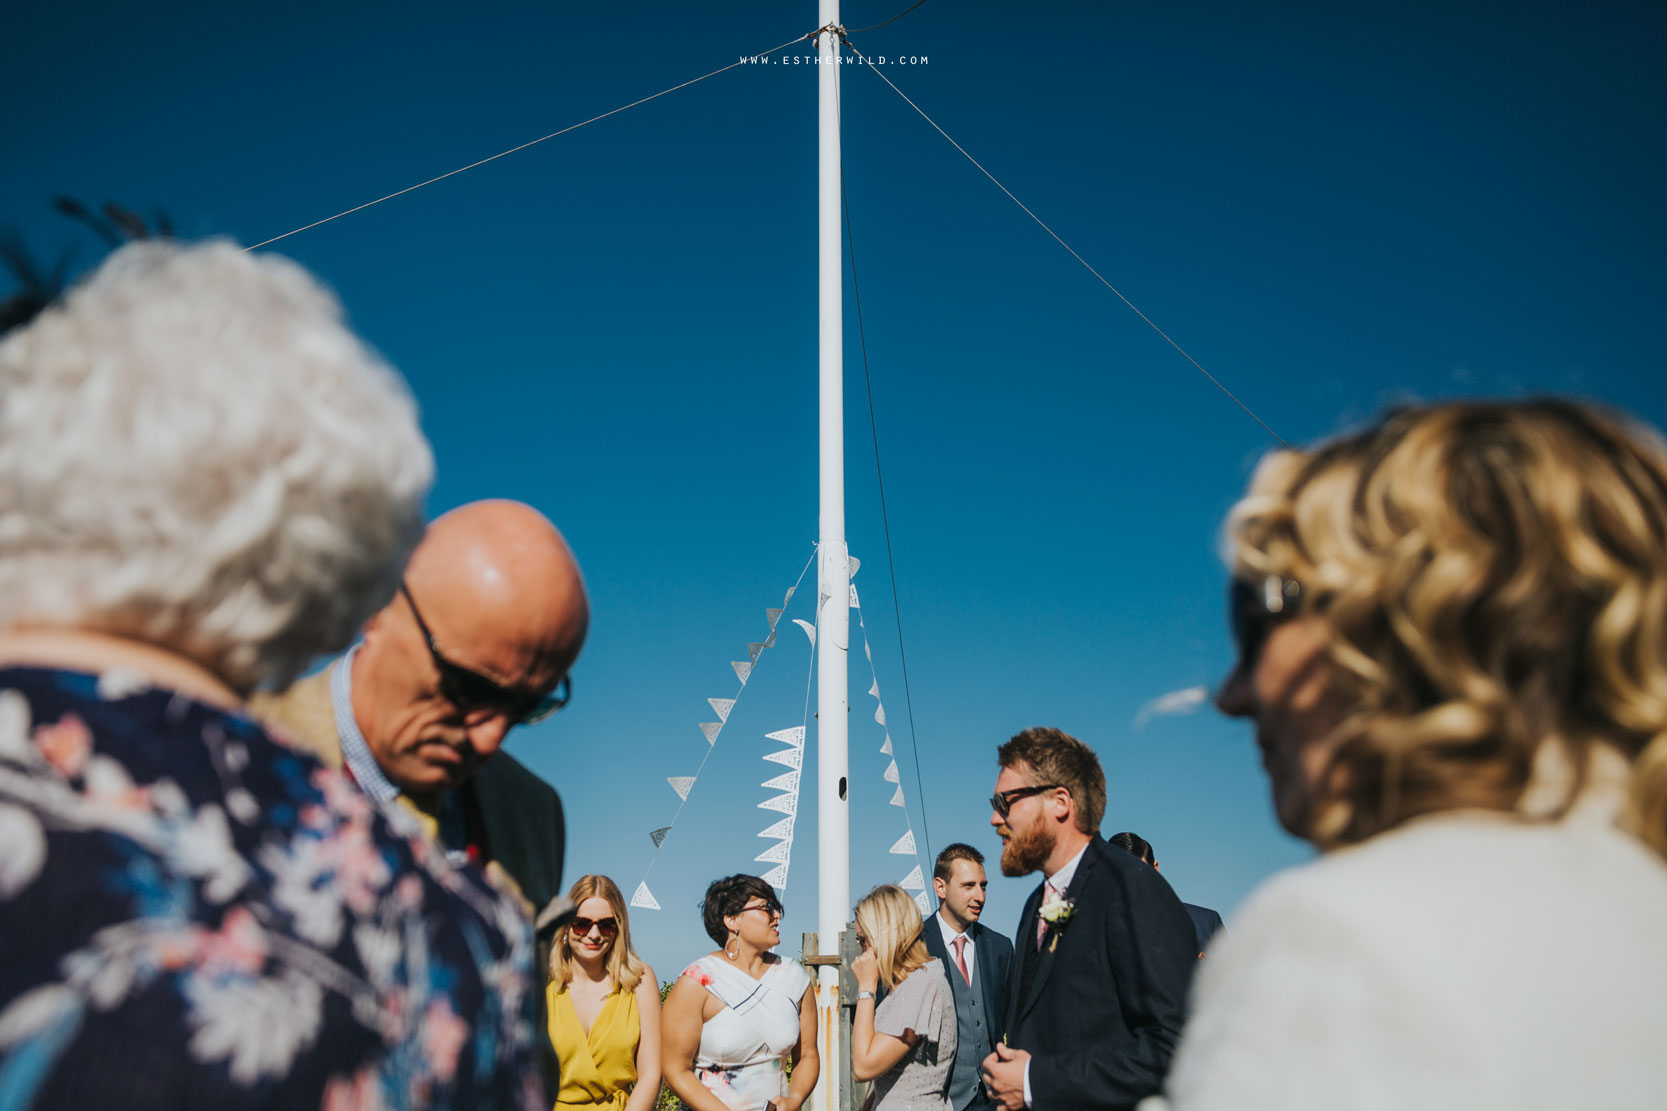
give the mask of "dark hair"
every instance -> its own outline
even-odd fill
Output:
[[[723,919],[739,913],[753,897],[762,898],[770,908],[780,911],[781,904],[772,887],[762,878],[748,874],[736,874],[713,881],[708,887],[701,905],[704,926],[708,935],[720,946],[726,945],[729,939],[729,931]]]
[[[1150,843],[1138,835],[1131,832],[1120,832],[1107,839],[1109,843],[1124,850],[1143,862],[1156,866],[1155,852]]]
[[[967,860],[982,866],[984,862],[984,856],[976,848],[964,843],[956,842],[945,847],[937,856],[933,875],[934,879],[949,880],[952,874],[952,865],[955,860]]]
[[[1032,727],[1016,735],[998,749],[998,763],[1003,768],[1011,768],[1021,763],[1028,765],[1030,784],[1036,786],[1048,784],[1066,788],[1074,801],[1077,830],[1090,834],[1096,833],[1105,810],[1106,801],[1105,780],[1098,758],[1088,745],[1056,728]]]

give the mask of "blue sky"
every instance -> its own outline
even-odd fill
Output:
[[[974,3],[936,1],[854,42],[971,153],[1287,440],[1319,438],[1404,398],[1573,391],[1667,422],[1662,329],[1667,16],[1658,4]],[[816,533],[815,67],[750,65],[280,244],[339,291],[355,323],[410,379],[440,464],[433,511],[486,495],[530,500],[562,525],[587,569],[596,617],[567,712],[512,739],[511,750],[562,788],[569,814],[569,874],[602,870],[633,889],[678,801],[664,777],[692,774],[706,752],[707,698],[736,695],[732,669],[809,556]],[[915,833],[999,851],[986,823],[995,745],[1025,725],[1058,724],[1097,747],[1110,780],[1106,833],[1129,827],[1151,839],[1181,896],[1229,912],[1258,881],[1308,854],[1274,826],[1247,729],[1206,712],[1135,723],[1141,706],[1166,692],[1215,682],[1229,665],[1216,530],[1269,438],[1037,228],[870,72],[842,71],[847,181],[925,799],[916,784],[852,298],[847,297],[848,537]],[[0,217],[43,253],[92,239],[49,210],[53,194],[167,210],[183,231],[259,241],[619,106],[811,30],[814,3],[213,6],[163,3],[30,5],[8,13],[0,64],[6,111]],[[805,638],[786,623],[738,703],[648,882],[664,909],[633,918],[641,948],[664,977],[707,948],[694,907],[707,879],[756,866],[770,731],[801,723],[809,658]],[[863,656],[851,654],[852,894],[901,877],[914,861],[885,852],[906,827],[890,796]],[[815,923],[814,807],[807,782],[786,901],[788,949]],[[995,879],[986,921],[1010,932],[1030,881]],[[880,22],[906,2],[846,6],[847,27]],[[787,618],[812,616],[806,588]]]

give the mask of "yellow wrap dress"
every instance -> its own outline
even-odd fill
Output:
[[[547,986],[548,1031],[560,1062],[560,1085],[555,1104],[555,1109],[600,1108],[623,1109],[638,1077],[636,1059],[641,1029],[635,993],[617,988],[606,998],[587,1036],[577,1015],[571,995],[553,983]]]

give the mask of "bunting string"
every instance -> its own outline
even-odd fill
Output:
[[[629,902],[632,907],[659,910],[660,905],[651,893],[647,882],[662,851],[693,791],[763,652],[775,644],[777,623],[817,556],[814,547],[793,586],[786,591],[781,607],[766,609],[768,632],[765,640],[746,644],[747,659],[730,662],[739,685],[733,697],[706,699],[717,721],[699,722],[698,727],[706,743],[706,749],[693,775],[665,777],[679,801],[670,822],[649,832],[654,854]],[[785,818],[759,836],[778,836],[772,832],[786,824],[781,860],[771,874],[779,869],[784,886],[787,859],[790,854],[792,823],[796,814],[804,732],[802,724],[798,729],[798,746],[765,755],[767,759],[785,766],[787,770],[767,782],[765,787],[783,791],[760,806],[786,814]],[[759,860],[776,850],[766,850]],[[781,739],[778,733],[769,735],[773,739]]]
[[[903,809],[906,831],[889,849],[890,854],[915,857],[915,864],[911,871],[898,882],[898,886],[912,893],[924,919],[931,915],[932,910],[926,891],[919,846],[914,832],[891,739],[887,730],[880,752],[889,759],[882,777],[885,783],[896,785],[889,804]],[[850,586],[850,607],[856,614],[863,641],[864,654],[870,668],[871,686],[867,693],[875,700],[874,721],[885,731],[887,721],[857,588],[854,582]]]

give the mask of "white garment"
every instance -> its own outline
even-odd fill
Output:
[[[797,1046],[800,1038],[800,1003],[810,985],[809,975],[798,963],[776,960],[757,981],[716,955],[706,955],[683,972],[726,1006],[703,1024],[693,1069],[704,1085],[729,1107],[741,1111],[764,1108],[767,1102],[787,1093],[783,1063]]]
[[[1432,815],[1275,877],[1257,891],[1200,965],[1192,1011],[1166,1087],[1174,1111],[1355,1111],[1359,1109],[1662,1110],[1667,1097],[1667,865],[1634,839],[1589,816],[1552,824],[1472,811]],[[1155,1097],[1141,1111],[1163,1107]]]
[[[976,944],[970,930],[957,933],[940,912],[934,916],[940,929],[950,960],[950,965],[954,965],[956,954],[956,939],[963,939],[962,955],[966,965],[968,976],[964,981],[970,985],[977,982],[976,961]],[[959,967],[946,968],[946,974],[960,975]]]

